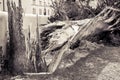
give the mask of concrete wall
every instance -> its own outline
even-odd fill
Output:
[[[38,19],[37,18],[37,16],[36,15],[26,14],[24,15],[23,13],[23,31],[26,36],[26,31],[27,33],[29,28],[27,27],[30,27],[31,35],[32,38],[35,38],[36,34],[37,21],[38,20],[38,23],[39,25],[43,24],[47,24],[48,22],[48,17],[42,16],[38,16]],[[1,12],[0,10],[0,46],[4,47],[3,48],[3,51],[5,55],[6,47],[7,38],[8,24],[8,18],[7,20],[8,17],[7,12]]]
[[[3,11],[3,0],[0,0],[0,11]]]
[[[7,35],[7,14],[4,12],[0,12],[0,46],[2,46],[3,54],[7,53],[5,52],[6,50],[6,45],[7,37],[6,39]]]

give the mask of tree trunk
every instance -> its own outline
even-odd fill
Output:
[[[16,7],[15,3],[11,2],[13,3],[10,4],[9,0],[7,1],[8,11],[8,25],[9,29],[10,43],[10,55],[9,53],[10,57],[10,64],[13,69],[12,71],[15,71],[17,73],[21,73],[26,72],[32,69],[32,64],[31,66],[30,62],[27,57],[25,53],[26,53],[25,41],[25,37],[22,32],[23,19],[22,16],[23,8],[22,10],[21,0],[19,0],[19,5],[20,6]]]

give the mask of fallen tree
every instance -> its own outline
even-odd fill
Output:
[[[105,35],[109,37],[111,37],[111,39],[109,40],[111,40],[110,44],[113,45],[114,39],[115,41],[115,38],[118,43],[115,44],[119,44],[119,36],[120,36],[119,32],[119,28],[120,16],[119,14],[120,10],[116,8],[110,7],[106,7],[103,11],[93,18],[91,18],[88,22],[84,22],[86,23],[79,25],[80,21],[68,21],[64,22],[63,21],[64,25],[63,24],[61,25],[62,29],[66,29],[68,27],[72,27],[72,25],[76,25],[80,27],[79,28],[77,32],[70,36],[60,45],[56,44],[58,43],[50,44],[48,47],[45,52],[45,53],[49,52],[47,53],[53,53],[57,54],[54,58],[52,62],[50,63],[48,71],[49,70],[50,72],[54,72],[57,68],[62,58],[63,54],[67,51],[69,51],[69,49],[73,49],[78,46],[80,41],[85,39],[88,40],[96,42],[98,41],[102,43],[103,44],[104,44],[104,40],[102,38],[103,36],[105,40],[108,38],[103,35]],[[53,23],[50,25],[51,30],[52,29],[52,25],[54,25],[54,29],[58,27],[58,23],[56,24],[57,23]],[[59,47],[59,49],[56,49],[58,50],[54,52],[54,50],[57,48],[55,47]],[[55,30],[51,32],[52,34]],[[48,29],[49,27],[49,26],[47,27]],[[117,37],[114,37],[116,36],[117,34]],[[110,41],[106,42],[107,43]],[[57,30],[56,32],[58,32]],[[114,36],[112,36],[113,34]],[[97,36],[97,40],[96,38]],[[60,39],[59,37],[58,39]],[[61,28],[60,29],[61,31]]]

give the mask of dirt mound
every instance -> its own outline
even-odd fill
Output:
[[[75,50],[76,52],[80,52],[78,53],[74,53],[74,50],[73,52],[68,54],[66,53],[65,57],[62,59],[64,59],[61,63],[59,67],[59,69],[58,69],[52,74],[44,75],[28,76],[22,77],[18,77],[18,79],[21,78],[24,80],[35,80],[33,79],[40,80],[38,79],[45,80],[57,80],[55,79],[60,80],[100,80],[104,79],[107,80],[111,79],[112,80],[115,79],[113,80],[118,80],[119,76],[119,75],[118,71],[119,72],[120,56],[119,58],[120,54],[120,50],[119,47],[108,47],[94,43],[93,43],[86,41],[84,42],[83,40],[83,43],[88,43],[83,45],[86,45],[81,47],[80,47]],[[68,55],[73,55],[71,59],[73,60],[73,64],[69,59],[69,57],[67,60]],[[66,61],[65,67],[60,67],[63,61],[65,62]],[[88,50],[86,46],[88,46],[89,49]],[[91,46],[95,47],[93,48],[89,47]],[[72,64],[72,65],[69,63],[67,62],[71,62]],[[76,57],[76,59],[74,55],[78,56]],[[76,61],[74,60],[77,59]],[[97,44],[97,48],[96,46]],[[81,50],[82,48],[82,52]],[[89,50],[90,49],[92,50]],[[71,65],[68,65],[69,64]],[[112,79],[111,78],[112,76]]]
[[[93,51],[102,47],[103,47],[105,46],[101,44],[93,43],[89,42],[89,41],[84,40],[79,43],[79,47],[73,50],[70,50],[70,49],[63,54],[65,55],[63,55],[61,63],[60,62],[59,67],[60,69],[65,68],[72,66],[79,60],[82,58],[84,58],[89,55],[91,51]]]

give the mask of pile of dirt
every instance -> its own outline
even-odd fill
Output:
[[[102,44],[98,44],[94,42],[94,43],[91,42],[86,40],[82,40],[79,44],[79,47],[75,48],[74,50],[70,50],[70,49],[63,54],[65,55],[63,55],[61,63],[59,65],[59,69],[64,69],[74,65],[76,62],[82,58],[84,58],[90,54],[90,52],[103,47],[105,46]]]
[[[59,64],[59,69],[58,69],[52,74],[40,75],[24,76],[16,77],[16,79],[31,80],[62,80],[104,80],[110,80],[108,79],[114,80],[118,80],[120,74],[119,73],[120,67],[119,69],[120,59],[120,48],[118,47],[109,47],[101,45],[94,43],[92,43],[88,41],[83,41],[84,45],[82,45],[82,47],[77,48],[71,53],[67,54],[67,52],[63,59],[60,65]],[[60,67],[63,65],[62,62],[63,62],[66,61],[65,67]],[[69,56],[72,58],[66,58],[69,57]],[[77,51],[76,52],[76,53],[73,52]],[[73,64],[72,61],[71,60],[73,60]],[[71,55],[72,55],[74,56],[70,56]],[[76,58],[75,56],[76,54]],[[70,64],[71,62],[72,64]],[[89,50],[90,49],[92,50]]]

